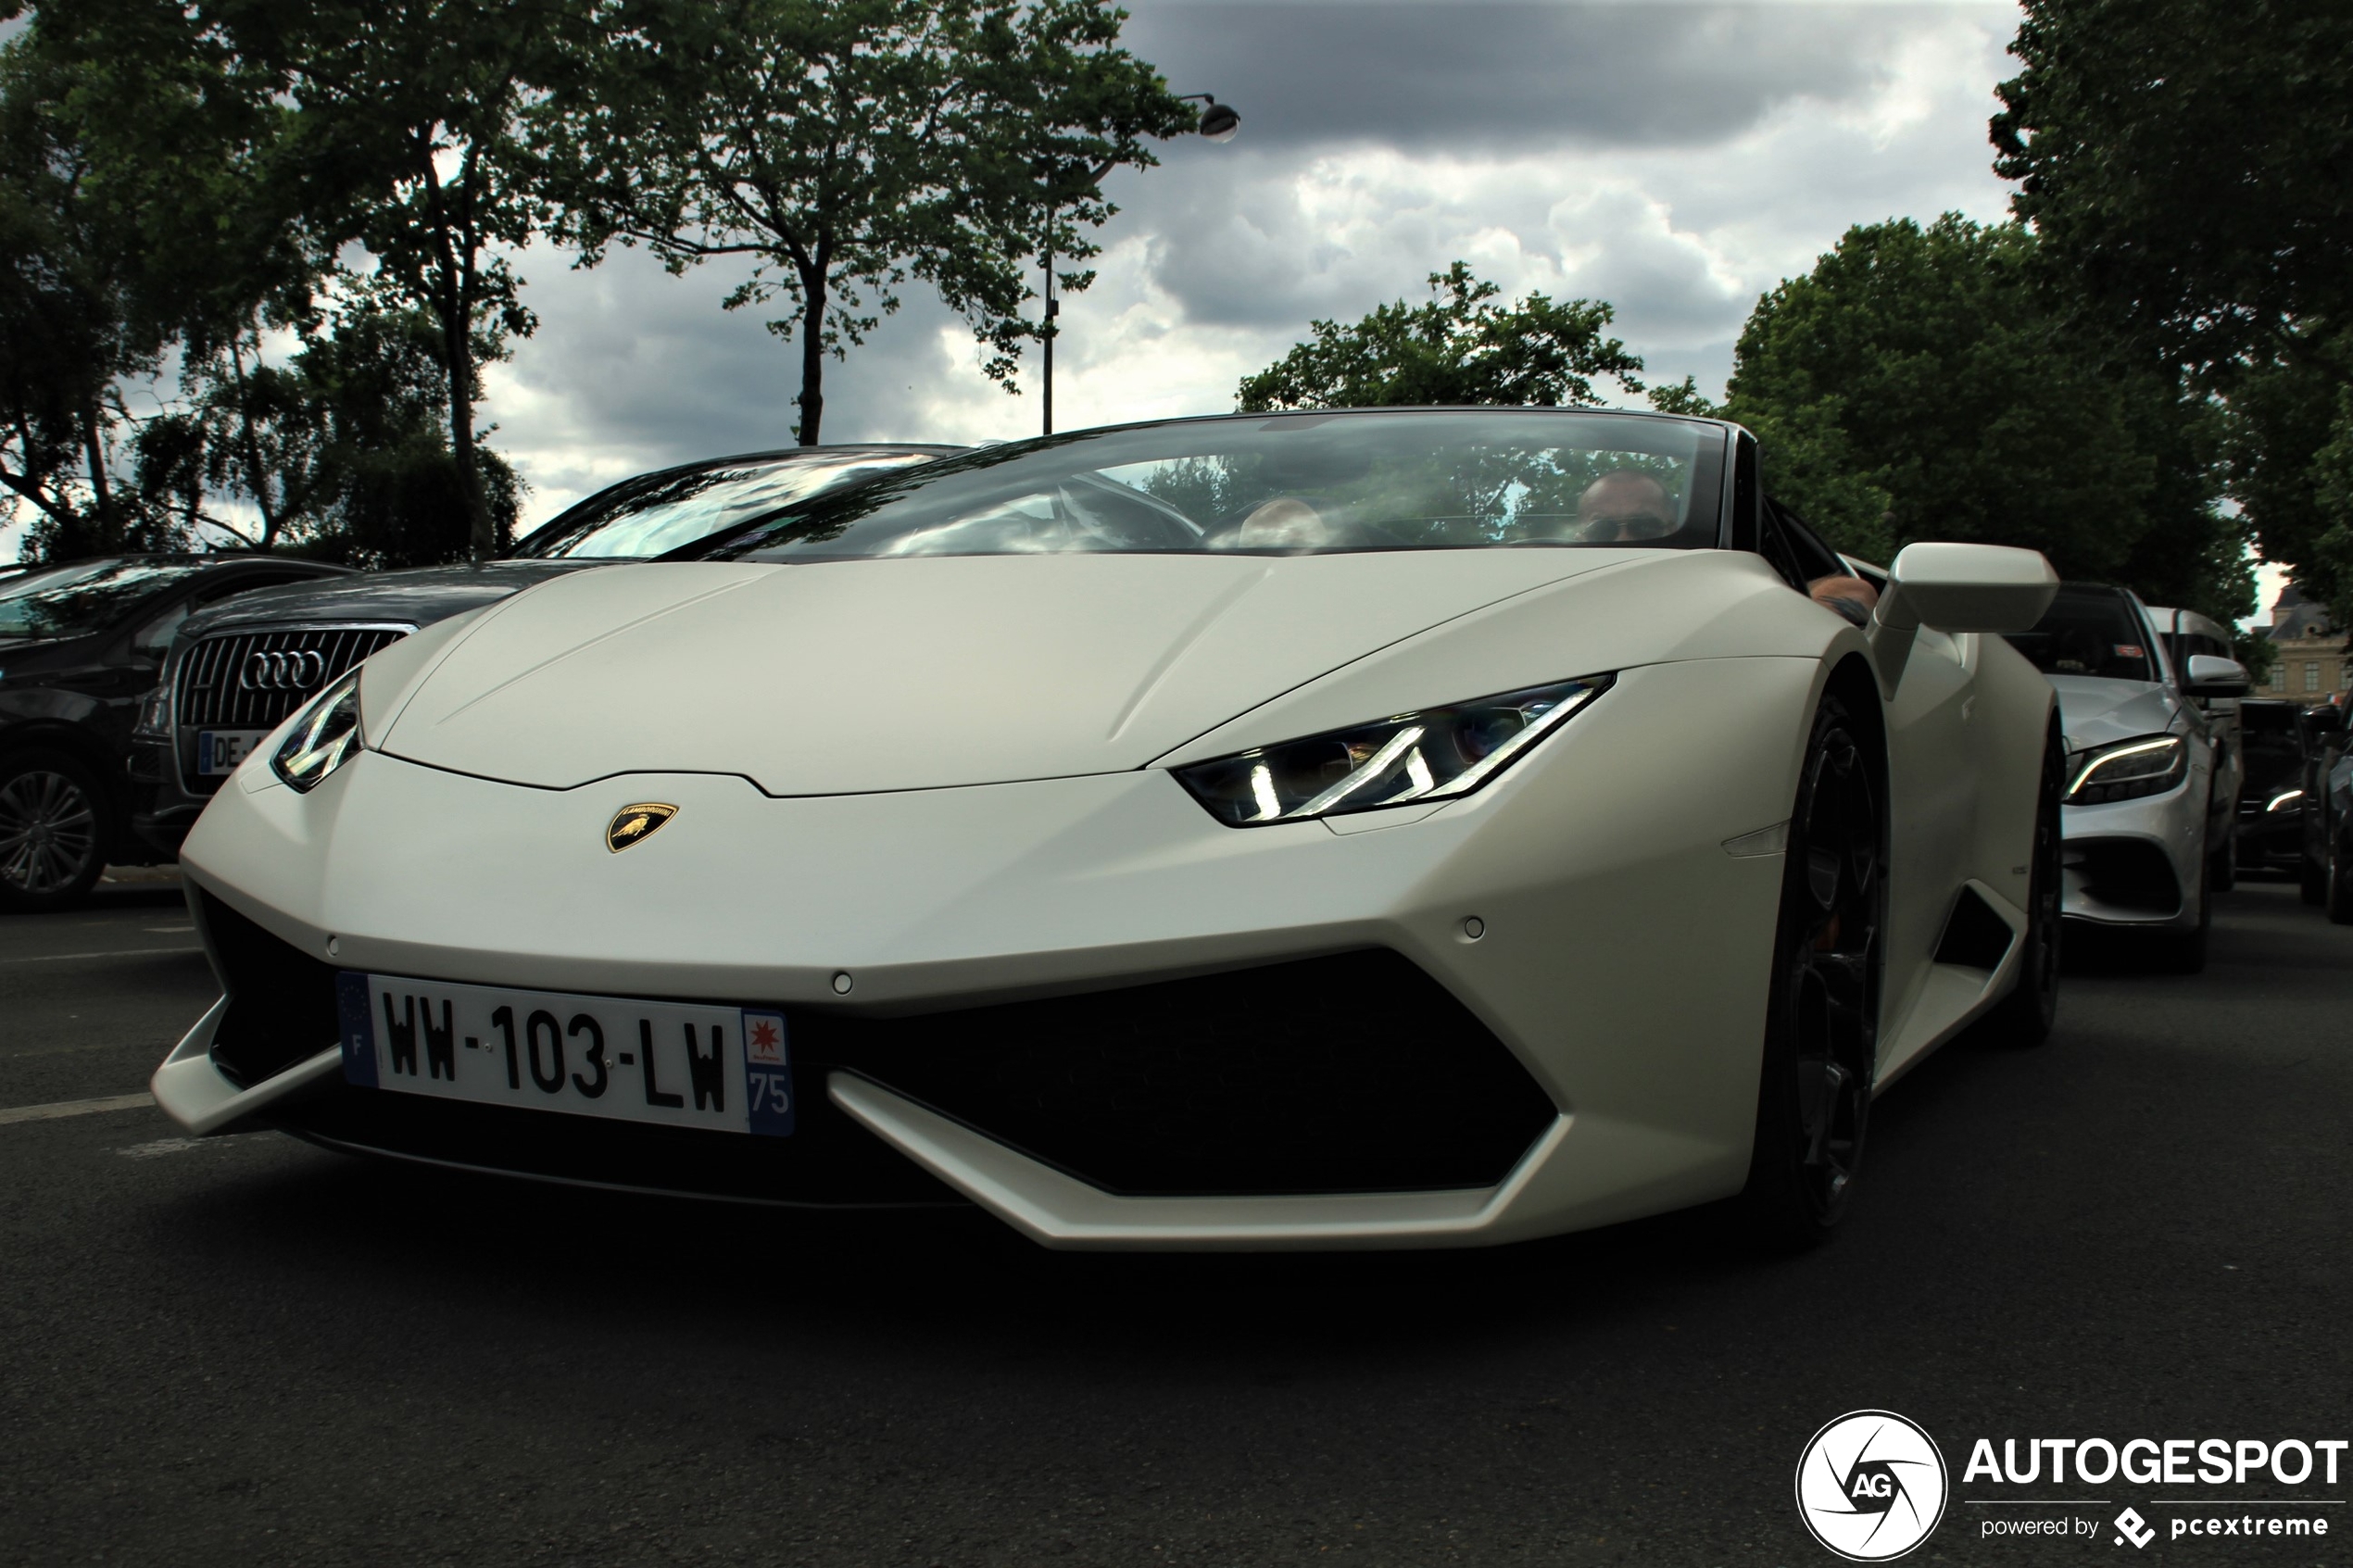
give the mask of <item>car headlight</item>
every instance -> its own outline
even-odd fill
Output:
[[[172,701],[170,682],[159,682],[143,702],[133,731],[133,737],[151,741],[170,739]]]
[[[1176,777],[1218,821],[1239,827],[1312,819],[1412,803],[1455,798],[1474,792],[1607,688],[1614,677],[1603,673],[1419,711],[1172,770]]]
[[[2277,812],[2299,808],[2306,793],[2302,788],[2291,788],[2273,796],[2266,807],[2266,812]]]
[[[289,786],[304,794],[316,787],[362,748],[363,741],[360,725],[359,671],[356,669],[334,682],[295,716],[288,733],[271,758],[271,770]]]
[[[2068,804],[2089,805],[2142,797],[2164,793],[2179,785],[2186,775],[2188,759],[2187,743],[2178,734],[2143,737],[2082,752],[2072,759],[2073,775],[2065,799]]]

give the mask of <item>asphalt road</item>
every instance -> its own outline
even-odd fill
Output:
[[[188,1143],[151,1107],[0,1123],[0,1563],[788,1563],[792,1564],[1831,1563],[1797,1524],[1792,1470],[1818,1425],[1858,1407],[1903,1411],[1943,1444],[1956,1501],[1911,1562],[2050,1562],[2140,1557],[2109,1539],[1984,1538],[1986,1488],[1959,1475],[1976,1436],[2349,1437],[2347,1216],[2353,1210],[2353,930],[2329,926],[2282,883],[2221,898],[2211,970],[2194,979],[2139,972],[2111,951],[2076,960],[2054,1042],[2032,1053],[1956,1045],[1880,1101],[1858,1210],[1835,1244],[1795,1260],[1732,1256],[1706,1219],[1673,1218],[1497,1252],[1358,1256],[1087,1258],[1039,1251],[975,1214],[821,1216],[635,1200],[359,1163],[269,1134]],[[72,917],[0,920],[0,1109],[132,1094],[214,991],[171,894],[132,891]],[[2353,1562],[2353,1507],[2327,1540],[2156,1540],[2152,1560]],[[2079,1489],[2165,1528],[2182,1487]],[[2233,1498],[2353,1498],[2353,1473],[2336,1486],[2221,1488]]]

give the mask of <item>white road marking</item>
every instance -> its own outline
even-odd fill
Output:
[[[203,1140],[180,1137],[174,1137],[118,1148],[115,1152],[123,1157],[142,1160],[174,1154],[203,1147]]]
[[[130,1110],[151,1106],[155,1103],[150,1093],[142,1090],[138,1094],[0,1109],[0,1124],[62,1118]]]
[[[126,958],[130,957],[200,953],[203,949],[197,946],[164,947],[137,949],[82,952],[52,955],[43,955],[0,960],[0,964],[19,964],[33,962],[82,960]]]

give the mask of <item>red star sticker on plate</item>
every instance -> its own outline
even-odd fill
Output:
[[[762,1050],[772,1048],[778,1043],[778,1033],[773,1022],[762,1021],[753,1026],[752,1043]]]

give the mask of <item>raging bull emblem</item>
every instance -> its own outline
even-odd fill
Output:
[[[616,853],[632,847],[648,837],[677,813],[678,808],[672,804],[648,802],[624,806],[613,818],[606,830],[605,841],[610,851]]]

